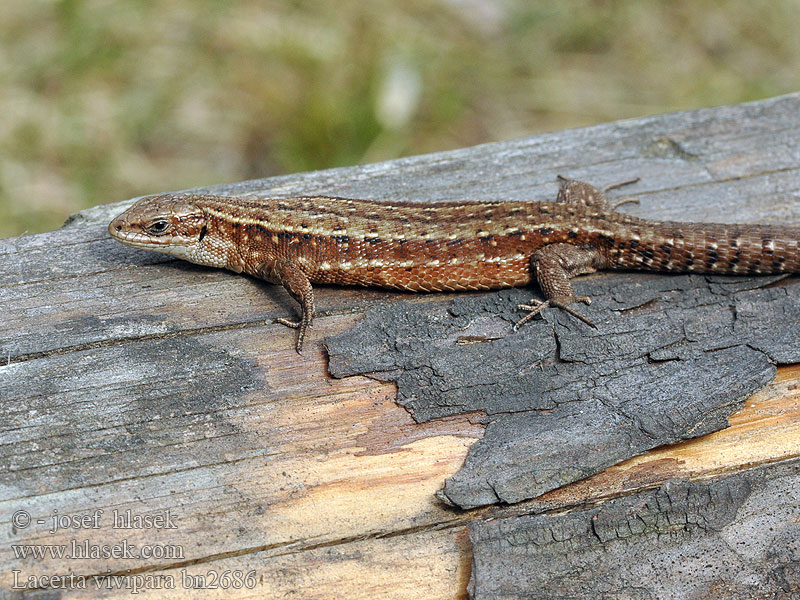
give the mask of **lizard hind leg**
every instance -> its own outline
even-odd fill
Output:
[[[577,275],[591,273],[604,266],[605,261],[601,253],[591,248],[584,248],[564,243],[559,243],[546,246],[537,251],[531,259],[531,265],[538,283],[545,296],[545,301],[532,300],[530,304],[522,304],[517,307],[530,312],[514,325],[515,330],[538,314],[546,307],[560,308],[596,329],[596,324],[569,305],[579,302],[589,305],[592,300],[586,296],[576,297],[570,279]]]
[[[639,177],[633,177],[631,178],[611,183],[602,188],[602,192],[606,193],[611,190],[637,183],[642,179]],[[557,178],[561,183],[562,186],[570,184],[571,182],[582,183],[559,174],[558,173]]]
[[[629,203],[640,203],[636,198],[625,198],[612,204],[606,195],[608,191],[636,183],[640,180],[638,177],[612,183],[600,189],[581,181],[570,179],[559,175],[557,176],[561,183],[556,201],[575,204],[591,208],[605,210],[605,209],[616,210],[620,206]]]

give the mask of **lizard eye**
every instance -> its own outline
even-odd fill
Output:
[[[160,220],[152,223],[147,226],[147,232],[153,235],[161,235],[167,232],[170,227],[170,223],[168,221]]]

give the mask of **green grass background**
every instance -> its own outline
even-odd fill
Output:
[[[146,193],[387,159],[616,119],[768,97],[800,89],[800,0],[638,1],[406,0],[335,1],[107,0],[2,0],[0,7],[0,237],[55,228],[74,210]]]

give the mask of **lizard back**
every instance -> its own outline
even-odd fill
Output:
[[[564,242],[590,244],[599,232],[588,231],[579,220],[589,221],[575,207],[562,203],[520,202],[473,202],[439,203],[384,202],[326,197],[307,197],[279,200],[208,197],[200,203],[222,234],[235,242],[241,253],[243,270],[251,272],[268,257],[289,258],[297,262],[310,281],[317,283],[374,286],[420,291],[481,290],[526,285],[532,278],[530,259],[537,249],[551,243]],[[605,214],[595,214],[593,219],[601,223]]]
[[[537,250],[549,244],[564,243],[597,249],[603,258],[595,268],[740,274],[800,272],[800,228],[773,226],[650,221],[614,211],[609,206],[533,201],[433,203],[383,202],[319,196],[276,200],[248,198],[205,197],[202,206],[239,248],[247,272],[267,256],[295,258],[311,282],[396,288],[414,291],[476,290],[520,286],[532,281],[530,259]]]

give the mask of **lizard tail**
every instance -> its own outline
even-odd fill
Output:
[[[624,241],[609,250],[608,258],[611,268],[643,270],[727,274],[761,274],[800,273],[800,228],[795,227],[768,225],[745,225],[667,222],[648,224],[643,221],[639,226],[628,231]]]

